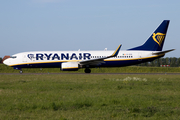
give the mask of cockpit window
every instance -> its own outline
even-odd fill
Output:
[[[9,58],[13,58],[13,59],[18,57],[16,56],[12,56]]]

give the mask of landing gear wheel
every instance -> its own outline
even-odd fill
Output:
[[[91,70],[88,68],[87,68],[83,71],[86,73],[91,73]]]
[[[21,74],[24,72],[21,70],[18,72]]]

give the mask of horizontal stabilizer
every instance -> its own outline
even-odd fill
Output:
[[[154,53],[151,54],[153,55],[158,55],[167,53],[175,50],[176,49],[172,49],[170,50],[162,51]]]

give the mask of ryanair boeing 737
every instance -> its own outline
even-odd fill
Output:
[[[117,49],[114,51],[106,51],[108,50],[100,51],[44,51],[24,52],[13,55],[9,58],[3,61],[3,63],[16,69],[20,70],[20,73],[22,73],[22,68],[59,68],[64,71],[75,71],[81,68],[85,68],[85,73],[89,73],[91,72],[90,68],[99,67],[119,67],[133,65],[145,62],[152,61],[158,58],[163,57],[166,53],[174,50],[174,49],[163,51],[162,50],[166,35],[169,23],[169,20],[164,20],[143,45],[129,49],[124,51],[120,51],[121,45],[119,45]]]

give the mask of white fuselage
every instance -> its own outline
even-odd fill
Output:
[[[24,52],[13,55],[12,56],[12,57],[4,61],[4,65],[5,64],[9,66],[16,67],[20,66],[21,68],[26,67],[51,67],[51,63],[53,68],[54,67],[57,65],[57,67],[61,67],[59,66],[62,65],[57,63],[72,62],[77,62],[95,59],[106,57],[112,54],[115,51],[37,51],[33,52]],[[104,63],[100,64],[102,65],[97,65],[102,67],[104,66],[111,67],[132,65],[133,63],[137,64],[142,62],[154,59],[161,56],[156,55],[152,55],[152,53],[160,52],[158,51],[140,51],[128,50],[126,51],[120,51],[116,57],[108,58],[109,59],[104,59]],[[115,64],[112,63],[115,62]],[[97,66],[96,65],[92,65],[95,66]],[[47,66],[45,65],[48,64]]]

